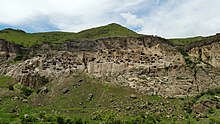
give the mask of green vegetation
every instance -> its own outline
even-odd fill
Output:
[[[4,39],[10,42],[11,42],[25,46],[31,46],[43,43],[44,42],[49,42],[55,44],[63,43],[64,41],[69,40],[80,40],[87,39],[87,40],[109,37],[119,37],[134,36],[138,36],[138,34],[133,31],[130,30],[117,24],[113,23],[106,26],[103,26],[86,30],[77,33],[63,32],[55,32],[35,33],[25,33],[24,31],[11,29],[7,29],[0,31],[0,39]]]
[[[206,39],[206,37],[196,36],[198,37],[184,38],[179,38],[173,39],[169,39],[173,44],[178,45],[186,45],[190,44],[194,42],[200,41]]]
[[[42,43],[47,42],[54,44],[59,44],[64,42],[68,40],[91,40],[103,38],[114,37],[119,37],[136,36],[140,36],[140,35],[133,31],[115,23],[113,23],[108,25],[89,29],[81,31],[77,33],[69,32],[59,32],[61,31],[53,32],[31,33],[27,33],[21,30],[7,29],[1,30],[0,33],[0,39],[4,39],[10,42],[18,44],[25,46],[30,46],[37,45]],[[194,42],[198,42],[206,39],[209,37],[196,36],[198,37],[182,38],[178,38],[168,39],[175,45],[186,45],[190,44]]]
[[[7,87],[8,87],[8,85],[12,82],[12,78],[8,76],[1,76],[0,74],[0,87],[4,88]]]
[[[10,42],[11,42],[25,46],[31,46],[40,44],[45,42],[49,42],[53,44],[59,44],[64,42],[68,40],[92,40],[101,38],[114,37],[119,37],[136,36],[140,36],[137,33],[122,26],[115,23],[113,23],[108,25],[89,29],[81,31],[77,33],[69,32],[58,32],[60,31],[55,32],[51,32],[33,33],[27,33],[21,30],[7,29],[1,30],[0,33],[0,39],[4,39]],[[190,44],[194,42],[201,41],[207,38],[208,37],[204,37],[198,36],[197,37],[185,38],[179,38],[169,39],[173,44],[178,45],[186,45]]]
[[[5,87],[0,87],[0,123],[48,123],[71,124],[99,123],[108,124],[152,124],[159,123],[163,124],[178,123],[194,123],[198,124],[203,123],[208,123],[212,124],[219,123],[220,110],[219,106],[220,100],[220,92],[219,88],[209,90],[195,97],[173,98],[165,98],[158,96],[151,96],[138,93],[128,87],[120,87],[100,82],[91,78],[87,75],[83,73],[73,73],[75,74],[60,80],[66,83],[59,83],[59,81],[45,84],[45,88],[37,89],[36,90],[17,84],[13,84],[13,91],[8,88],[9,85],[7,80],[11,80],[11,78],[2,76],[0,78],[0,82],[3,82]],[[208,111],[200,113],[196,113],[197,109],[193,106],[203,105],[204,103]],[[132,95],[136,97],[131,97]],[[47,92],[43,91],[47,90]]]
[[[138,34],[128,29],[117,24],[113,23],[114,24],[109,24],[109,25],[96,28],[94,28],[82,31],[78,33],[77,32],[76,39],[95,39],[109,37],[119,37],[134,36],[138,36]]]

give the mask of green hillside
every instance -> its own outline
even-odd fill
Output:
[[[21,30],[7,29],[1,30],[0,33],[0,39],[4,39],[10,42],[11,42],[25,46],[31,46],[43,43],[44,42],[48,42],[56,44],[58,43],[62,43],[67,40],[89,40],[102,38],[111,37],[119,37],[136,36],[140,36],[137,33],[118,24],[114,23],[108,25],[89,29],[81,31],[77,33],[69,32],[52,32],[32,33],[27,33]],[[207,37],[196,36],[198,37],[183,38],[179,38],[169,39],[173,44],[178,45],[185,45],[190,44],[194,42],[203,40]]]
[[[90,29],[85,30],[77,33],[63,32],[55,32],[35,33],[27,33],[21,30],[7,29],[1,30],[0,33],[0,39],[4,39],[10,42],[16,43],[25,46],[31,46],[45,42],[56,43],[62,43],[67,40],[74,40],[91,39],[95,39],[109,37],[117,37],[134,36],[138,36],[138,34],[126,28],[114,23],[108,25]]]
[[[109,37],[120,37],[131,36],[135,36],[139,35],[135,32],[119,25],[115,23],[113,23],[106,26],[102,26],[97,28],[94,28],[82,31],[78,33],[77,34],[75,38],[78,39],[93,39]]]
[[[86,123],[105,124],[154,124],[158,123],[163,124],[179,123],[184,124],[194,124],[209,123],[215,124],[219,123],[220,109],[219,110],[220,93],[220,89],[215,89],[199,95],[195,97],[176,98],[144,95],[136,92],[132,89],[128,87],[123,87],[111,85],[93,79],[81,72],[61,79],[58,79],[57,82],[52,82],[45,85],[46,88],[33,89],[12,82],[13,78],[0,76],[0,123],[40,123],[80,124]],[[201,109],[195,106],[204,107],[205,104],[205,108]],[[61,83],[56,83],[61,81]]]
[[[180,38],[170,39],[169,40],[176,45],[186,45],[190,44],[194,42],[200,41],[205,39],[206,37],[197,36],[197,37],[184,38]]]

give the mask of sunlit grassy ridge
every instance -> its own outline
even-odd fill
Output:
[[[7,29],[1,30],[0,33],[0,39],[4,39],[10,42],[11,42],[25,46],[31,46],[40,44],[44,42],[49,42],[53,44],[59,44],[64,42],[68,40],[92,40],[101,38],[116,37],[122,37],[135,36],[139,36],[141,35],[133,31],[118,24],[114,23],[108,25],[89,29],[81,31],[77,33],[71,32],[58,32],[60,31],[55,32],[51,32],[33,33],[27,33],[21,30]],[[167,39],[175,45],[186,45],[204,40],[205,40],[209,37],[196,36],[198,37],[180,38],[175,38]]]
[[[202,41],[203,40],[207,38],[205,37],[197,36],[197,37],[183,38],[182,38],[169,39],[173,44],[178,45],[186,45],[190,44],[194,42]]]
[[[43,42],[58,43],[62,43],[67,40],[85,40],[85,39],[89,40],[101,38],[110,37],[120,37],[133,36],[137,36],[139,35],[135,32],[119,25],[114,23],[108,25],[90,29],[85,30],[77,33],[63,32],[55,32],[35,33],[27,33],[21,30],[7,29],[0,31],[0,39],[4,39],[10,42],[11,42],[25,46],[31,46],[43,43]]]

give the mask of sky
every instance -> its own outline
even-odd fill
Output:
[[[155,35],[167,38],[202,36],[214,35],[220,31],[220,0],[0,0],[0,29],[9,28],[21,29],[27,32],[37,32],[60,31],[78,32],[82,30],[109,24],[110,23],[117,23],[142,34]]]

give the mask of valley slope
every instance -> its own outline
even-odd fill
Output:
[[[165,116],[169,110],[163,110],[165,102],[176,102],[177,111],[184,111],[177,114],[172,108],[173,113],[168,115],[178,116],[178,121],[182,120],[187,120],[186,116],[188,109],[198,114],[203,114],[215,108],[218,114],[211,116],[214,118],[219,115],[218,102],[212,101],[207,107],[203,103],[215,97],[219,101],[219,92],[218,88],[220,84],[219,80],[220,76],[220,54],[219,47],[220,35],[218,34],[190,42],[190,44],[176,44],[177,40],[170,40],[155,36],[140,35],[116,24],[112,24],[107,26],[70,34],[60,32],[44,34],[38,38],[36,34],[27,34],[23,31],[7,30],[3,30],[0,34],[0,68],[0,75],[7,79],[2,81],[3,89],[2,95],[4,99],[13,98],[18,98],[26,101],[34,106],[43,106],[56,109],[60,109],[65,106],[69,108],[74,108],[74,113],[76,108],[87,107],[86,112],[91,114],[93,112],[112,105],[108,110],[116,110],[120,109],[120,114],[136,115],[142,113],[147,116],[154,111],[159,112],[168,122],[172,120],[172,117]],[[31,93],[24,96],[16,96],[21,93],[22,88],[19,89],[17,85],[21,87],[28,87]],[[151,99],[153,103],[162,104],[155,106],[147,103],[146,108],[137,109]],[[18,90],[17,92],[5,89],[4,85]],[[167,103],[167,107],[171,109],[172,104]],[[209,99],[203,97],[206,92]],[[17,34],[10,37],[10,33]],[[49,35],[51,35],[51,39],[47,40]],[[86,98],[88,103],[84,105]],[[203,119],[204,123],[209,120]],[[195,108],[199,106],[204,109]],[[213,94],[208,93],[213,90]],[[185,106],[187,110],[182,110]],[[194,115],[189,114],[189,118]],[[35,39],[32,44],[32,38]],[[78,97],[82,94],[82,98]],[[98,110],[90,110],[93,108]],[[191,99],[194,102],[190,103]],[[173,100],[168,98],[175,98]]]

